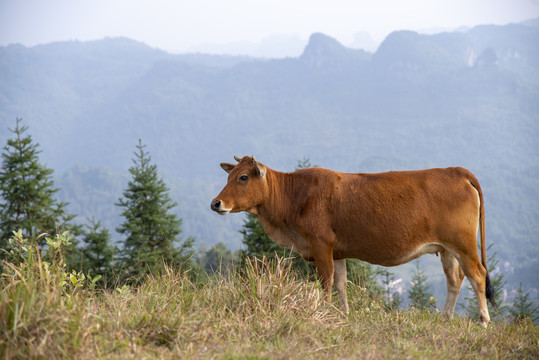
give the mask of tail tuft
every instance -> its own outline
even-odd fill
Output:
[[[497,307],[498,306],[496,302],[495,301],[495,290],[490,280],[490,277],[487,271],[486,280],[486,297],[491,304],[495,307]]]

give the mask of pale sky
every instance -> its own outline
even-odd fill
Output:
[[[345,45],[352,43],[355,33],[367,31],[376,42],[381,42],[386,35],[395,30],[408,30],[453,29],[463,26],[471,27],[478,24],[505,24],[539,17],[539,0],[303,0],[89,0],[0,0],[0,47],[16,42],[28,46],[56,41],[77,40],[82,41],[121,36],[130,38],[173,53],[186,52],[203,45],[216,46],[237,42],[258,43],[274,35],[284,35],[305,40],[314,32],[320,32],[333,37]]]

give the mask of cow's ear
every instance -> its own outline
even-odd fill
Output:
[[[261,178],[265,176],[266,172],[266,170],[264,166],[260,166],[256,161],[255,157],[253,156],[252,155],[252,160],[254,167],[256,175],[260,177]]]
[[[265,176],[266,172],[266,168],[262,166],[257,166],[255,172],[256,170],[256,174],[261,178],[263,178]]]
[[[220,165],[223,169],[224,170],[228,173],[230,173],[235,166],[235,165],[227,163],[221,163]]]

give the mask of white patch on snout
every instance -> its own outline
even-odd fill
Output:
[[[224,205],[223,201],[220,201],[219,207],[213,210],[215,211],[220,215],[226,215],[230,213],[232,209],[225,208]]]

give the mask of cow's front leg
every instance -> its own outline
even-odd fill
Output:
[[[320,279],[325,295],[327,301],[331,303],[332,292],[334,281],[334,266],[332,257],[322,258],[324,257],[316,258],[315,256],[315,261]]]
[[[313,254],[317,269],[320,279],[327,301],[331,303],[331,298],[334,281],[334,272],[333,249],[333,243],[329,244],[326,242],[318,240],[312,243]]]

